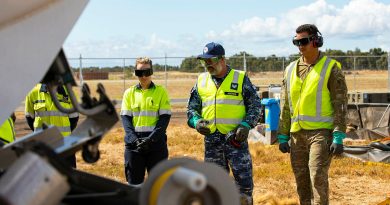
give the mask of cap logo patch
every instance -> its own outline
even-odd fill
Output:
[[[203,52],[203,53],[207,53],[208,51],[208,47],[204,47]]]

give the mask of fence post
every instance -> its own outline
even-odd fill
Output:
[[[165,63],[164,67],[165,73],[165,86],[167,89],[167,79],[168,75],[167,70],[167,55],[165,52]]]
[[[84,85],[83,84],[83,80],[82,69],[82,56],[80,53],[79,62],[79,74],[80,86]]]
[[[357,93],[356,82],[356,58],[357,57],[353,56],[353,61],[354,73],[353,71],[354,75],[354,87],[355,93]]]
[[[126,78],[125,73],[125,68],[126,60],[127,59],[123,58],[123,93],[124,93],[126,88],[125,81]]]
[[[388,68],[388,91],[390,91],[390,51],[388,51],[387,54]]]
[[[246,58],[246,53],[244,50],[243,55],[243,66],[245,73],[247,71]]]

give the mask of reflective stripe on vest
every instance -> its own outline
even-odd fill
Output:
[[[325,56],[323,56],[307,75],[303,82],[296,74],[297,72],[297,61],[292,62],[287,68],[287,86],[288,96],[291,118],[291,125],[290,132],[296,132],[302,129],[306,129],[310,130],[323,128],[328,129],[333,129],[333,108],[330,99],[330,93],[326,86],[330,76],[330,72],[334,64],[339,62]]]
[[[135,85],[125,91],[120,114],[129,116],[133,117],[133,125],[136,132],[152,132],[156,125],[160,115],[167,114],[171,115],[171,109],[168,97],[167,92],[163,86],[157,85],[146,90],[137,89]]]
[[[1,140],[7,144],[13,142],[15,140],[15,136],[14,125],[12,118],[8,118],[0,127],[0,136]]]
[[[234,129],[241,123],[246,114],[244,102],[243,103],[242,89],[245,72],[239,71],[232,69],[226,77],[218,89],[217,88],[210,74],[206,72],[199,75],[197,84],[198,86],[198,92],[202,101],[202,118],[209,121],[209,127],[212,134],[218,129],[221,133],[225,134]]]

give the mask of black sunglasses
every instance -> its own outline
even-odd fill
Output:
[[[153,70],[151,69],[136,70],[138,69],[135,70],[135,74],[137,77],[141,77],[143,76],[148,77],[152,75],[153,74]]]
[[[306,46],[312,39],[313,41],[313,36],[308,36],[310,37],[307,37],[299,39],[293,39],[292,41],[295,46]]]

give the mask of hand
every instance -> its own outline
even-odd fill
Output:
[[[148,151],[149,150],[150,150],[151,139],[146,137],[147,138],[138,138],[135,142],[135,146],[137,151],[144,152]]]
[[[241,124],[237,127],[235,138],[234,139],[238,142],[240,143],[245,141],[246,140],[247,140],[249,134],[250,128],[250,127],[245,126]]]
[[[330,147],[330,152],[336,155],[343,153],[343,139],[345,138],[346,134],[343,132],[339,131],[335,131],[332,133],[333,141]]]
[[[288,143],[289,142],[283,142],[285,143],[280,143],[279,146],[279,150],[283,153],[290,153],[290,147]]]
[[[330,152],[336,155],[342,154],[343,152],[343,144],[332,143],[330,147]]]
[[[205,135],[209,135],[210,133],[211,132],[209,127],[206,126],[210,123],[207,120],[201,119],[197,122],[196,127],[196,129],[200,134]]]
[[[234,129],[236,130],[229,131],[226,135],[226,142],[230,143],[233,146],[237,148],[241,147],[240,141],[239,143],[235,138],[236,136],[236,131],[238,130]]]
[[[284,134],[278,134],[277,139],[278,137],[279,145],[279,150],[283,153],[290,153],[290,146],[288,142],[290,138],[290,137]]]

